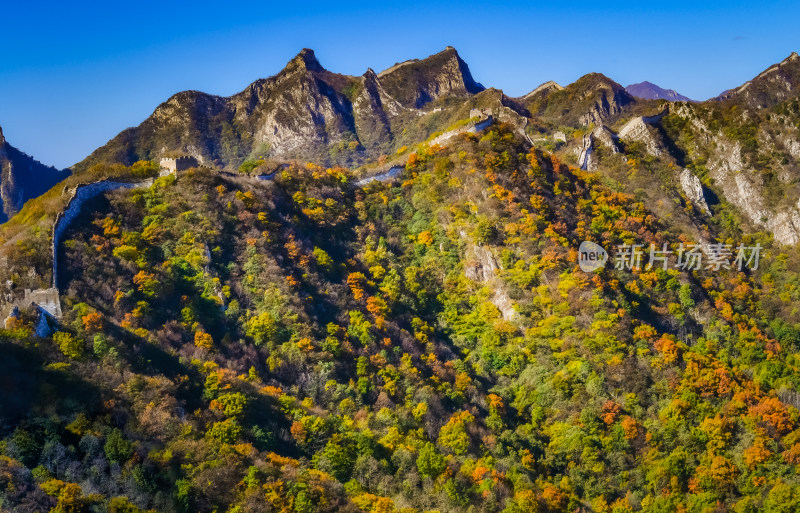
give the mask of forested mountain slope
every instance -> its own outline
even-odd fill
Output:
[[[795,248],[776,245],[768,234],[746,231],[734,213],[708,217],[677,193],[671,207],[646,204],[608,175],[582,171],[531,145],[509,126],[496,123],[482,133],[458,135],[442,146],[416,146],[397,180],[357,186],[350,170],[293,163],[267,182],[201,168],[158,179],[151,188],[109,193],[96,199],[64,236],[61,328],[49,338],[34,338],[32,313],[25,312],[0,333],[3,354],[0,405],[0,501],[11,511],[403,511],[793,511],[800,500],[800,419],[798,415],[798,255]],[[577,248],[588,239],[610,250],[623,243],[674,247],[704,239],[763,246],[759,269],[606,268],[591,274],[579,270]],[[47,270],[46,259],[16,257],[0,278],[14,280]],[[630,153],[624,169],[631,182],[651,172]]]

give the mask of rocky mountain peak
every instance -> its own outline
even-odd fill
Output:
[[[3,133],[1,125],[0,128],[0,146],[4,145],[5,143],[5,139]]]
[[[565,107],[577,116],[577,123],[581,125],[602,124],[608,119],[620,114],[626,106],[636,103],[635,98],[626,91],[621,85],[600,73],[591,73],[583,76],[565,88],[566,96],[557,98],[560,103],[566,101]],[[572,122],[572,116],[567,116],[566,119]]]
[[[604,88],[608,88],[614,91],[623,91],[626,89],[618,83],[601,73],[593,72],[582,76],[575,83],[570,85],[575,87],[590,90],[595,90]]]
[[[303,69],[309,71],[323,71],[324,69],[317,59],[313,50],[312,49],[304,48],[287,64],[286,71],[294,71],[299,69]]]
[[[473,79],[468,66],[460,57],[455,48],[448,46],[443,50],[422,60],[414,59],[399,63],[381,72],[378,76],[382,85],[389,94],[403,105],[412,108],[419,108],[443,95],[452,94],[467,96],[483,91],[484,87]]]

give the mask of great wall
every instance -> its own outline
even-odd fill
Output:
[[[48,332],[48,319],[58,321],[62,316],[58,284],[58,250],[63,234],[80,213],[85,203],[102,193],[119,189],[128,189],[148,187],[154,184],[154,177],[144,180],[133,182],[125,182],[108,179],[89,183],[79,184],[72,189],[71,196],[64,209],[56,215],[53,225],[50,249],[52,261],[52,280],[50,288],[33,290],[25,289],[23,298],[10,301],[0,305],[0,318],[5,319],[5,326],[9,326],[10,319],[19,317],[19,310],[33,307],[39,312],[40,318],[36,328],[36,334],[40,336],[46,336]],[[160,176],[170,175],[171,171],[168,167],[160,172]]]
[[[5,327],[20,316],[19,311],[33,306],[40,316],[35,330],[36,335],[42,337],[49,335],[62,316],[59,291],[58,250],[64,234],[71,224],[80,214],[85,203],[103,193],[114,190],[150,187],[155,183],[154,177],[143,180],[134,182],[126,182],[108,179],[87,183],[81,183],[72,188],[71,196],[63,210],[57,214],[53,224],[50,248],[52,263],[52,276],[51,287],[46,289],[24,289],[24,298],[0,298],[0,319],[5,319]],[[500,119],[507,118],[503,113],[491,113],[481,109],[472,109],[470,113],[470,122],[465,126],[448,131],[432,139],[429,144],[439,144],[459,134],[479,132],[490,126],[496,117]],[[160,178],[198,165],[197,160],[192,157],[179,157],[177,158],[161,158]],[[356,186],[362,186],[373,181],[385,181],[393,179],[399,175],[405,167],[405,162],[401,164],[394,164],[388,170],[356,181]],[[251,177],[255,180],[271,180],[276,173]],[[227,175],[234,174],[222,172]]]
[[[482,131],[488,127],[494,122],[495,118],[507,121],[512,121],[509,117],[502,112],[497,112],[486,109],[470,109],[470,121],[465,125],[461,127],[446,131],[429,140],[426,144],[430,146],[441,144],[449,140],[458,135],[466,133],[476,133]],[[371,171],[376,174],[367,175],[354,182],[358,186],[363,186],[371,182],[376,181],[384,182],[396,178],[405,168],[407,156],[402,159],[396,159],[387,163],[381,168]],[[531,144],[533,144],[529,137],[525,133],[525,136]],[[524,125],[521,130],[524,135]],[[519,130],[519,126],[514,127]]]
[[[104,192],[119,189],[127,189],[149,187],[154,183],[153,177],[139,182],[125,182],[106,180],[85,184],[80,184],[74,188],[72,195],[64,210],[57,215],[53,227],[51,244],[52,266],[52,287],[58,290],[58,264],[57,251],[63,235],[66,230],[77,217],[86,202]]]

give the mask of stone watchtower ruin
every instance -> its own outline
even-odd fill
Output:
[[[174,158],[168,157],[160,158],[160,164],[161,168],[167,170],[171,173],[174,173],[198,166],[199,164],[196,158],[191,156],[183,156]]]

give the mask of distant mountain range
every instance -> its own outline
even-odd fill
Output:
[[[653,100],[684,101],[690,102],[695,101],[674,91],[676,90],[662,88],[648,81],[638,83],[629,85],[625,88],[628,93],[638,98]]]

